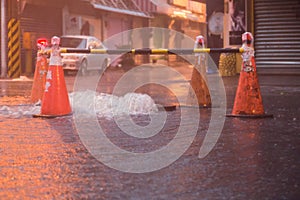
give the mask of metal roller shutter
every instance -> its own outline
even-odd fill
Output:
[[[255,40],[256,63],[258,67],[262,67],[295,68],[293,67],[300,68],[300,0],[254,0],[255,33]]]
[[[60,36],[62,33],[62,13],[61,8],[52,7],[27,4],[23,12],[20,17],[21,29],[22,33],[27,32],[31,32],[32,40],[36,40],[38,38],[42,37],[46,38],[50,41],[51,37],[55,35]],[[32,68],[34,68],[35,64],[37,46],[36,48],[36,41],[31,41],[33,45],[32,50],[32,64],[33,64]],[[25,71],[26,60],[25,55],[25,50],[26,49],[22,48],[21,53],[21,59],[22,71]],[[22,34],[21,36],[21,45],[23,40]]]

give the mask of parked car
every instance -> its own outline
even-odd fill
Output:
[[[110,64],[110,60],[109,55],[105,54],[97,54],[77,53],[61,53],[62,57],[63,69],[66,71],[79,71],[82,75],[86,75],[89,70],[96,70],[100,71],[105,69]],[[100,40],[95,37],[91,36],[75,35],[66,35],[61,37],[60,45],[62,49],[63,48],[90,49],[107,49]]]

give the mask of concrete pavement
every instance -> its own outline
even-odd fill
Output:
[[[91,155],[83,144],[79,136],[72,116],[52,119],[44,119],[25,117],[15,119],[7,117],[0,117],[0,199],[300,199],[300,160],[299,156],[300,110],[299,104],[300,90],[300,81],[299,76],[267,75],[260,75],[259,79],[266,113],[274,114],[274,118],[254,119],[226,118],[225,124],[220,137],[212,151],[204,159],[199,159],[198,154],[210,121],[210,109],[200,109],[201,118],[197,134],[192,144],[180,158],[170,165],[160,170],[148,173],[135,174],[122,172],[108,167]],[[127,150],[142,152],[152,151],[169,143],[174,136],[174,129],[180,121],[181,111],[178,109],[168,113],[168,121],[165,126],[165,133],[143,140],[130,137],[121,131],[114,121],[106,119],[98,119],[100,123],[112,142]],[[1,96],[0,105],[11,105],[26,104],[29,95],[32,82],[9,82],[1,80]],[[226,91],[228,114],[232,108],[238,77],[223,77]],[[110,85],[121,75],[115,71],[110,78],[105,81],[106,87],[101,87],[103,92],[111,90]],[[132,119],[139,124],[149,124],[149,118],[136,116]],[[69,91],[73,90],[74,77],[67,75],[66,80]],[[158,100],[163,101],[169,100],[166,95]]]

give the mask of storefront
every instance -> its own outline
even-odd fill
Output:
[[[279,0],[254,0],[250,1],[242,0],[225,0],[224,21],[224,47],[236,47],[241,45],[241,40],[239,36],[245,31],[252,32],[254,37],[254,43],[256,62],[257,67],[259,72],[265,72],[265,71],[274,73],[278,72],[283,73],[292,73],[300,70],[300,25],[300,2],[296,0],[289,0],[285,1]]]
[[[151,16],[148,12],[144,11],[140,6],[143,6],[140,1],[141,5],[139,5],[139,2],[135,2],[135,0],[119,1],[118,3],[108,0],[104,0],[102,1],[95,1],[91,4],[98,12],[101,17],[102,21],[102,40],[106,40],[112,37],[117,34],[130,30],[134,28],[147,27],[149,26],[149,20]],[[132,45],[132,39],[127,37],[133,37],[131,36],[124,36],[127,38],[123,38],[122,34],[118,45],[121,46]],[[143,1],[146,2],[148,1]]]
[[[51,37],[55,35],[92,35],[104,41],[119,33],[135,28],[144,27],[148,27],[151,15],[146,11],[155,7],[149,0],[145,1],[133,0],[121,0],[117,2],[106,0],[97,1],[67,0],[51,0],[46,1],[32,0],[19,0],[20,12],[21,36],[21,43],[22,43],[24,32],[26,37],[30,37],[31,44],[29,49],[22,48],[22,72],[27,72],[32,73],[34,70],[34,66],[36,54],[36,42],[37,38],[46,38],[50,41]],[[120,47],[132,44],[132,36],[117,41]],[[31,56],[27,56],[29,51],[30,51]]]
[[[62,22],[63,20],[63,35],[92,35],[100,39],[102,39],[102,18],[94,8],[89,2],[85,2],[81,1],[76,4],[69,3],[65,5],[63,9],[62,8],[63,17]]]
[[[164,28],[174,30],[170,35],[166,32],[162,31],[160,36],[157,32],[153,42],[155,47],[172,48],[184,48],[185,46],[190,47],[190,44],[186,44],[184,41],[180,42],[180,39],[176,39],[176,32],[181,33],[189,37],[193,40],[200,34],[205,35],[207,34],[206,29],[206,4],[195,1],[181,0],[164,0],[166,1],[151,0],[157,7],[155,14],[155,16],[151,21],[150,26]]]
[[[98,13],[102,21],[101,25],[102,33],[101,38],[107,48],[112,49],[129,48],[138,48],[149,47],[149,38],[143,31],[135,30],[134,29],[145,27],[149,27],[149,22],[152,17],[151,13],[156,7],[148,0],[121,0],[117,1],[105,0],[97,0],[90,3]],[[135,61],[144,62],[148,62],[148,57],[135,56]],[[131,63],[133,58],[129,57]]]
[[[20,1],[19,4],[20,8],[19,13],[20,26],[21,36],[21,70],[23,73],[30,74],[34,72],[35,65],[36,53],[37,49],[36,42],[38,38],[47,38],[49,43],[51,37],[55,35],[62,35],[62,15],[61,10],[64,4],[64,1],[55,0],[53,1],[42,2],[35,0],[37,1]],[[25,40],[30,41],[25,44],[24,42]]]
[[[63,10],[63,34],[82,34],[84,26],[88,23],[88,27],[84,34],[92,35],[98,38],[103,41],[108,40],[108,39],[113,40],[113,37],[122,37],[118,42],[117,46],[127,46],[132,44],[131,36],[124,36],[126,31],[136,28],[145,27],[149,26],[149,18],[151,17],[149,13],[145,11],[142,7],[148,8],[146,3],[144,3],[148,1],[141,1],[135,0],[123,1],[119,1],[118,3],[109,0],[105,0],[101,1],[92,1],[88,3],[84,10],[77,6],[70,4],[65,6]],[[125,33],[118,36],[115,36],[120,33]]]
[[[210,48],[222,48],[224,44],[223,43],[226,38],[226,37],[225,33],[226,29],[224,25],[224,0],[208,0],[210,1],[206,1],[207,11],[207,46]],[[213,60],[214,61],[216,66],[218,67],[220,54],[218,53],[211,53],[210,56]]]

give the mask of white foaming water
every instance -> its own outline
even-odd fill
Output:
[[[31,116],[34,114],[39,114],[41,109],[41,107],[39,106],[33,105],[21,105],[19,106],[4,106],[0,107],[0,116],[4,117],[15,118],[20,118],[26,116]]]
[[[127,93],[126,95],[118,97],[114,95],[102,93],[97,93],[93,91],[84,91],[82,92],[70,93],[70,101],[73,106],[73,111],[84,114],[92,113],[96,113],[100,117],[111,118],[114,116],[118,116],[126,114],[138,115],[141,114],[149,114],[152,112],[157,112],[158,110],[157,106],[153,100],[149,95],[145,94],[131,93]]]
[[[98,93],[93,91],[87,90],[89,91],[76,92],[70,93],[69,96],[70,103],[72,107],[72,111],[77,113],[84,114],[95,114],[99,117],[104,117],[110,119],[116,116],[121,116],[125,114],[136,115],[143,115],[152,113],[158,111],[158,107],[150,96],[146,94],[132,93],[127,93],[126,95],[118,97],[114,95],[102,93]],[[29,117],[35,114],[40,114],[41,108],[40,104],[34,104],[36,105],[4,106],[0,107],[0,116],[14,118],[19,118],[25,116]]]

